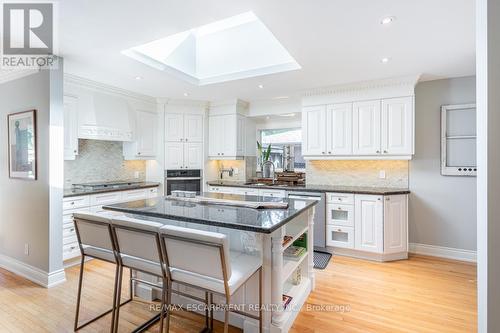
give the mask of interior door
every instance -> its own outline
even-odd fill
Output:
[[[202,169],[203,159],[203,144],[201,143],[189,142],[184,144],[184,167],[190,169]]]
[[[165,169],[180,169],[184,167],[184,144],[180,142],[167,142],[165,145]]]
[[[382,196],[364,195],[355,195],[355,212],[354,216],[355,220],[355,248],[358,250],[380,253],[384,252],[383,235],[384,230],[383,223],[383,209]]]
[[[327,110],[327,155],[352,155],[352,103],[345,103],[343,104],[328,105]]]
[[[404,97],[402,98],[397,98],[387,99],[382,101],[382,121],[381,125],[382,137],[382,154],[393,155],[411,155],[413,151],[413,97]]]
[[[303,135],[302,154],[306,156],[311,155],[326,155],[326,106],[322,105],[318,106],[304,107],[302,114],[303,129],[304,129]]]
[[[143,156],[156,156],[157,130],[157,114],[153,112],[141,111],[136,111],[136,129],[137,151],[138,155]]]
[[[180,142],[184,141],[184,114],[165,113],[165,141],[172,142]]]
[[[203,116],[194,114],[188,114],[184,116],[184,134],[186,142],[203,142]]]
[[[353,155],[377,155],[381,154],[381,116],[380,101],[378,100],[373,101],[357,102],[353,103]]]

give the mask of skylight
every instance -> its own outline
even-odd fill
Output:
[[[125,50],[122,53],[136,60],[196,85],[204,85],[293,70],[302,68],[253,12],[247,12],[182,32]]]

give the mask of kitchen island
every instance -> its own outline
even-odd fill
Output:
[[[104,206],[104,209],[129,214],[135,217],[188,228],[223,233],[228,236],[231,251],[240,252],[248,255],[259,256],[263,266],[263,281],[264,327],[266,332],[287,332],[292,325],[301,307],[314,287],[315,283],[313,267],[313,230],[315,201],[305,200],[207,193],[202,193],[204,197],[242,201],[277,202],[287,202],[289,207],[278,209],[257,209],[216,204],[187,202],[162,197]],[[258,301],[258,277],[254,276],[239,290],[233,299],[233,304],[251,309]],[[242,328],[244,332],[258,332],[258,324],[255,320],[231,313],[230,324]],[[292,244],[302,243],[306,250],[295,259],[283,254]],[[175,286],[180,292],[199,297],[203,295],[199,290],[181,285]],[[183,305],[194,303],[190,300],[178,296],[172,300]],[[291,297],[291,301],[283,308],[284,297]],[[216,313],[215,317],[219,319],[222,313]],[[215,302],[222,302],[217,297]],[[253,309],[250,313],[258,314]]]

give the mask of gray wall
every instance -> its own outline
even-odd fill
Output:
[[[441,176],[440,171],[440,106],[446,104],[457,104],[475,102],[476,98],[475,77],[466,77],[423,82],[418,84],[415,91],[416,101],[416,125],[416,148],[415,155],[410,164],[409,184],[411,192],[409,203],[409,235],[411,243],[415,243],[440,246],[470,250],[476,250],[476,177],[459,177]]]
[[[0,84],[0,211],[3,215],[0,219],[0,256],[5,260],[13,259],[49,273],[60,271],[62,267],[62,212],[63,178],[63,94],[62,86],[63,78],[62,60],[58,70],[48,71],[44,70],[29,76],[2,84]],[[33,109],[37,109],[37,181],[13,179],[9,179],[8,166],[7,120],[8,114]],[[24,254],[25,244],[29,244],[29,255]]]

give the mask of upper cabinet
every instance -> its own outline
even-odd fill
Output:
[[[125,142],[123,145],[124,158],[128,160],[145,159],[155,159],[157,152],[157,136],[158,116],[156,112],[137,110],[135,112],[135,121],[134,140],[130,142]]]
[[[75,160],[78,153],[78,98],[71,96],[64,96],[64,160]]]
[[[406,97],[382,99],[365,101],[304,107],[302,115],[303,143],[303,154],[306,159],[410,159],[413,152],[414,130],[414,105],[412,96]]]
[[[213,159],[231,159],[240,158],[245,155],[245,136],[246,130],[245,121],[245,117],[235,114],[231,114],[229,115],[217,115],[209,117],[209,157]]]
[[[165,113],[165,169],[202,169],[204,160],[203,148],[204,130],[204,118],[203,114]]]

